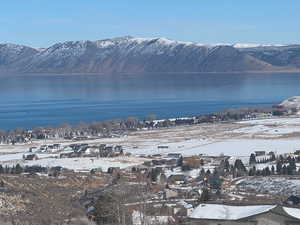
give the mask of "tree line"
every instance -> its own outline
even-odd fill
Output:
[[[250,119],[256,118],[257,114],[262,113],[267,113],[279,116],[287,113],[287,109],[277,106],[271,107],[258,107],[227,110],[220,112],[201,115],[190,118],[180,118],[172,120],[171,119],[157,120],[157,116],[153,114],[147,116],[143,121],[135,117],[129,117],[126,119],[117,119],[97,122],[95,121],[90,123],[82,122],[76,125],[72,125],[67,123],[60,124],[59,126],[39,127],[32,129],[17,128],[13,130],[0,130],[0,143],[3,144],[27,143],[34,139],[42,139],[61,138],[70,139],[76,137],[86,137],[90,136],[95,137],[109,137],[114,134],[123,134],[130,131],[146,128],[151,129],[165,127],[206,123],[210,123],[226,121],[233,121]]]

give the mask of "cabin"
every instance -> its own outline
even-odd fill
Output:
[[[196,207],[188,218],[189,224],[196,225],[300,225],[300,209],[296,208],[291,208],[273,205],[257,205],[239,206],[219,204],[201,204]]]

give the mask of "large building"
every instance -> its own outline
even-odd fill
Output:
[[[300,209],[296,208],[291,208],[273,205],[261,205],[241,206],[237,206],[217,204],[202,204],[196,207],[188,219],[189,223],[187,224],[196,225],[300,225]]]

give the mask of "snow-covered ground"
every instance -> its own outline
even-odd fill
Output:
[[[214,140],[206,141],[196,140],[192,140],[174,143],[170,143],[169,148],[165,149],[158,149],[157,146],[153,146],[143,149],[145,148],[140,149],[128,148],[126,150],[132,153],[137,154],[150,154],[167,153],[172,152],[181,153],[186,156],[203,154],[205,155],[218,156],[222,154],[231,156],[248,157],[255,151],[273,151],[279,153],[288,153],[293,152],[297,149],[300,149],[300,140],[294,139],[266,139],[268,140],[260,139],[226,139],[222,140]]]
[[[137,165],[142,164],[144,160],[140,158],[132,157],[128,157],[106,158],[102,158],[96,159],[98,158],[83,157],[85,158],[46,158],[38,160],[32,161],[28,161],[24,162],[24,165],[30,165],[28,166],[36,165],[40,165],[44,167],[48,167],[59,166],[76,171],[89,171],[94,168],[100,168],[104,171],[106,172],[109,167],[119,167],[122,169],[128,167]]]
[[[23,154],[29,154],[25,152],[23,153],[8,154],[0,155],[0,163],[13,161],[16,160],[22,160],[23,158]],[[36,154],[39,159],[46,158],[51,158],[49,157],[53,158],[58,156],[58,154],[38,153],[40,154]]]
[[[260,125],[300,125],[300,117],[287,117],[283,118],[284,117],[280,118],[276,118],[266,119],[250,120],[238,122],[241,124],[245,124]]]

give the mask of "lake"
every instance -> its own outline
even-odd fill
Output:
[[[88,122],[122,118],[133,116],[144,119],[146,115],[155,114],[160,118],[169,118],[191,116],[219,111],[225,109],[252,106],[272,106],[291,96],[300,95],[300,74],[293,73],[257,74],[227,74],[184,74],[106,75],[43,75],[1,76],[0,88],[1,92],[0,105],[0,129],[11,129],[19,127],[28,128],[39,126],[54,126],[65,122],[76,124],[82,121]]]

